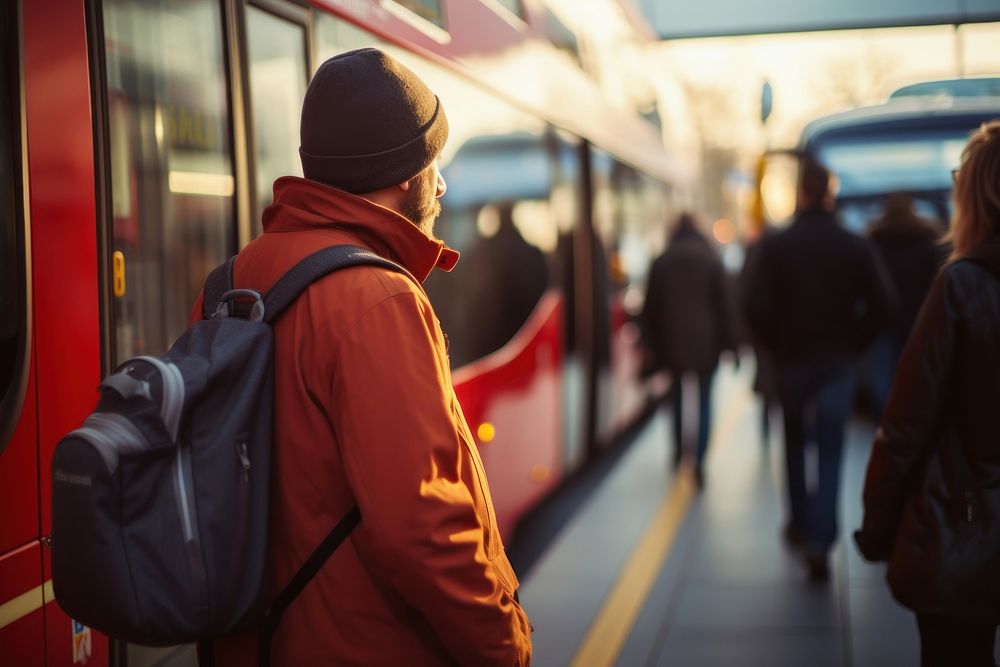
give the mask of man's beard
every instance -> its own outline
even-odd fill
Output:
[[[436,179],[429,178],[430,171],[413,179],[413,186],[407,193],[401,207],[401,213],[427,235],[433,237],[434,222],[441,212],[441,205],[435,196],[436,190]]]

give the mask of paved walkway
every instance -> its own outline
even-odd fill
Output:
[[[782,441],[778,428],[769,445],[761,442],[759,404],[749,390],[751,369],[722,369],[716,384],[716,420],[707,467],[707,484],[703,493],[697,494],[685,470],[674,476],[667,461],[668,415],[661,410],[523,579],[521,598],[536,628],[534,665],[548,667],[572,664],[587,667],[621,666],[708,665],[910,666],[918,664],[918,640],[913,616],[891,599],[883,579],[884,567],[864,564],[847,538],[860,521],[860,494],[873,428],[859,421],[850,425],[841,499],[841,538],[832,556],[832,577],[827,584],[810,583],[800,559],[784,547],[779,537],[784,518]]]

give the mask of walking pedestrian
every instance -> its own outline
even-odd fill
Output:
[[[887,196],[883,214],[870,227],[869,236],[881,256],[892,282],[897,301],[891,317],[888,331],[873,344],[870,355],[872,376],[871,383],[875,421],[879,419],[885,404],[901,351],[912,329],[921,306],[933,280],[946,258],[944,247],[939,241],[941,235],[935,224],[916,215],[911,198],[904,193],[895,193]]]
[[[791,544],[802,547],[811,580],[822,581],[829,577],[828,554],[837,537],[837,511],[843,443],[854,394],[857,359],[886,324],[891,298],[890,286],[874,250],[866,240],[843,229],[831,210],[830,174],[824,166],[808,155],[801,159],[796,217],[788,228],[763,238],[748,269],[747,316],[755,340],[765,347],[775,362],[784,422],[789,519],[784,535]],[[817,488],[807,489],[806,446],[816,447],[818,463]]]
[[[707,453],[711,420],[711,390],[721,351],[736,349],[736,344],[725,269],[710,242],[698,229],[695,218],[690,213],[682,213],[678,218],[667,248],[652,264],[641,322],[645,344],[651,356],[653,369],[669,371],[672,379],[673,415],[673,463],[675,468],[681,463],[685,432],[695,431],[694,471],[696,482],[701,486],[704,481],[704,461]],[[684,429],[684,395],[682,379],[689,376],[697,388],[697,429]]]
[[[889,562],[887,579],[895,599],[915,612],[921,641],[921,664],[925,667],[994,665],[994,640],[1000,617],[1000,578],[996,575],[1000,556],[1000,410],[996,409],[1000,388],[1000,120],[993,120],[974,132],[964,150],[953,193],[954,210],[950,234],[953,250],[948,264],[934,281],[902,356],[869,460],[864,489],[864,520],[856,539],[861,552],[868,560]]]

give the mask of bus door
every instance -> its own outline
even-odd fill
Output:
[[[208,273],[237,250],[237,182],[231,87],[225,26],[230,18],[217,0],[104,0],[100,5],[94,27],[104,70],[104,98],[107,163],[99,177],[106,179],[105,260],[111,271],[105,280],[108,321],[105,326],[106,373],[128,358],[140,355],[161,355],[187,327],[188,316]],[[116,664],[130,667],[195,665],[194,646],[156,649],[118,644]]]

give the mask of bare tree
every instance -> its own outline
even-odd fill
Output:
[[[878,103],[886,99],[892,88],[894,74],[900,65],[898,57],[876,47],[870,45],[864,49],[845,54],[824,66],[825,75],[817,78],[818,84],[815,89],[818,106],[850,108]]]

